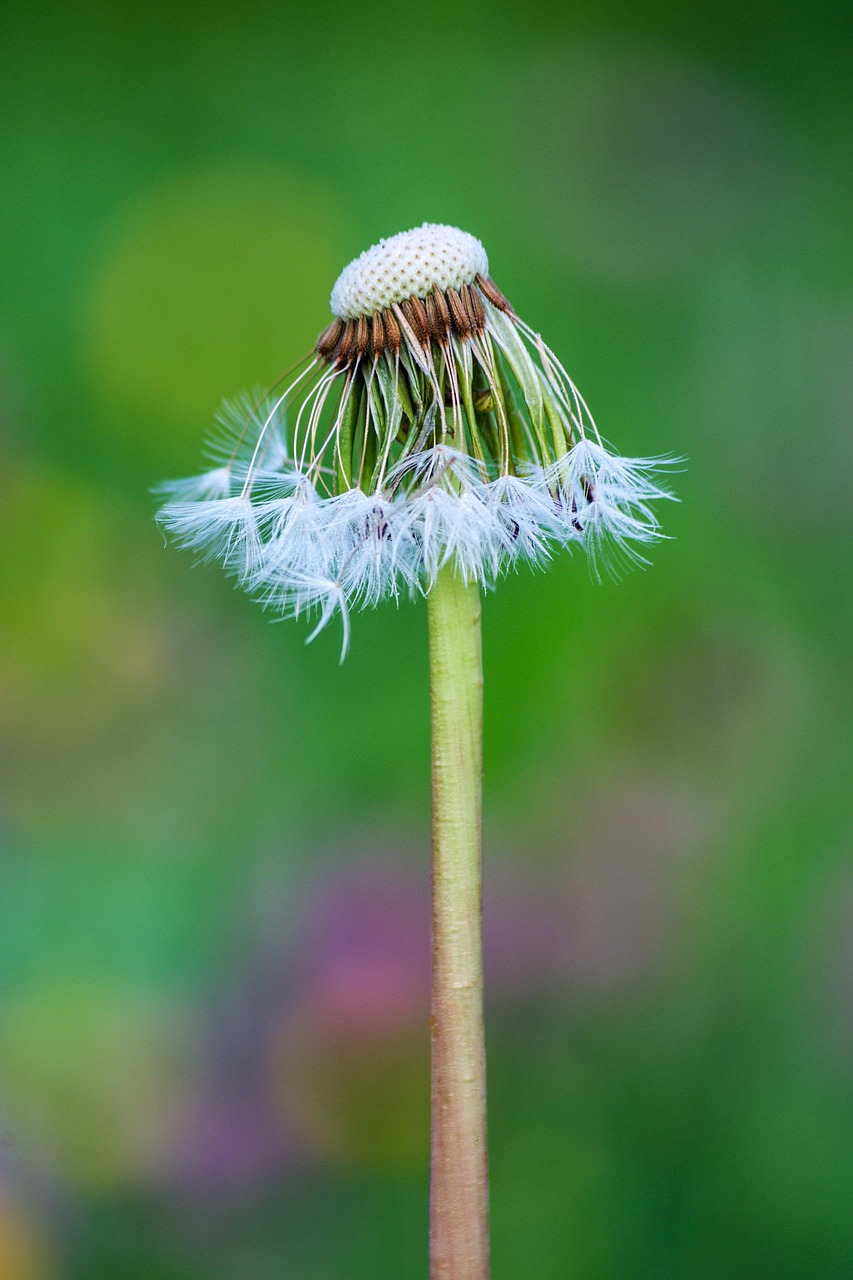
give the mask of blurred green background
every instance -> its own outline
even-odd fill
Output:
[[[652,569],[598,587],[579,558],[506,580],[485,602],[487,956],[494,1276],[530,1280],[839,1280],[853,1276],[853,903],[849,777],[851,284],[850,31],[840,5],[540,3],[464,0],[432,7],[268,5],[218,0],[172,7],[50,3],[3,13],[0,29],[0,437],[0,585],[0,1280],[412,1279],[425,1274],[428,1047],[428,712],[423,604],[358,616],[344,667],[334,626],[306,650],[304,625],[273,625],[219,573],[164,545],[152,522],[151,485],[195,470],[219,397],[279,377],[328,321],[328,291],[345,262],[380,237],[427,220],[457,223],[485,241],[498,285],[563,356],[608,438],[624,453],[687,456]]]

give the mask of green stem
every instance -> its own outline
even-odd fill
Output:
[[[441,570],[428,597],[432,724],[432,1079],[430,1198],[430,1280],[488,1280],[489,1265],[482,945],[481,838],[482,744],[482,677],[479,588],[475,583],[465,585],[449,565]]]

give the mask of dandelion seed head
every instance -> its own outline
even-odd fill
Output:
[[[333,320],[307,357],[269,391],[244,395],[226,405],[207,454],[213,468],[160,488],[168,500],[157,516],[164,530],[203,559],[218,559],[243,587],[281,617],[315,616],[311,638],[338,615],[347,648],[351,610],[428,592],[448,564],[466,581],[492,587],[503,574],[523,564],[541,568],[561,547],[586,551],[594,577],[645,561],[644,550],[662,537],[653,504],[672,496],[660,477],[673,460],[621,457],[602,442],[589,409],[558,356],[517,314],[489,275],[486,252],[478,239],[454,227],[428,224],[377,243],[345,268],[332,291]]]
[[[488,259],[482,243],[472,235],[451,226],[425,223],[421,226],[384,239],[365,251],[344,269],[331,292],[331,312],[344,320],[352,320],[384,310],[413,297],[425,298],[435,288],[444,291],[473,283],[477,275],[488,276]]]

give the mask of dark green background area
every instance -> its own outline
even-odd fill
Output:
[[[303,623],[273,624],[217,572],[162,544],[150,491],[161,479],[193,472],[220,397],[279,378],[327,323],[329,291],[343,265],[378,238],[427,220],[458,224],[484,240],[498,285],[561,355],[616,450],[687,458],[651,568],[596,585],[579,556],[505,580],[485,601],[485,853],[494,1276],[530,1280],[841,1280],[853,1274],[853,867],[850,860],[851,165],[850,29],[841,6],[484,3],[424,7],[185,4],[179,8],[48,4],[0,18],[0,1072],[0,1275],[5,1280],[417,1278],[426,1268],[428,702],[424,603],[358,615],[344,666],[333,626],[307,649]]]

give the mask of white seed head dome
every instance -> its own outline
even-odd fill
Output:
[[[482,243],[473,236],[457,228],[445,225],[424,223],[422,226],[384,239],[364,252],[344,269],[334,286],[331,296],[331,312],[345,321],[367,316],[414,296],[424,298],[435,287],[441,290],[456,289],[473,282],[478,273],[484,276],[488,275],[488,259]]]

